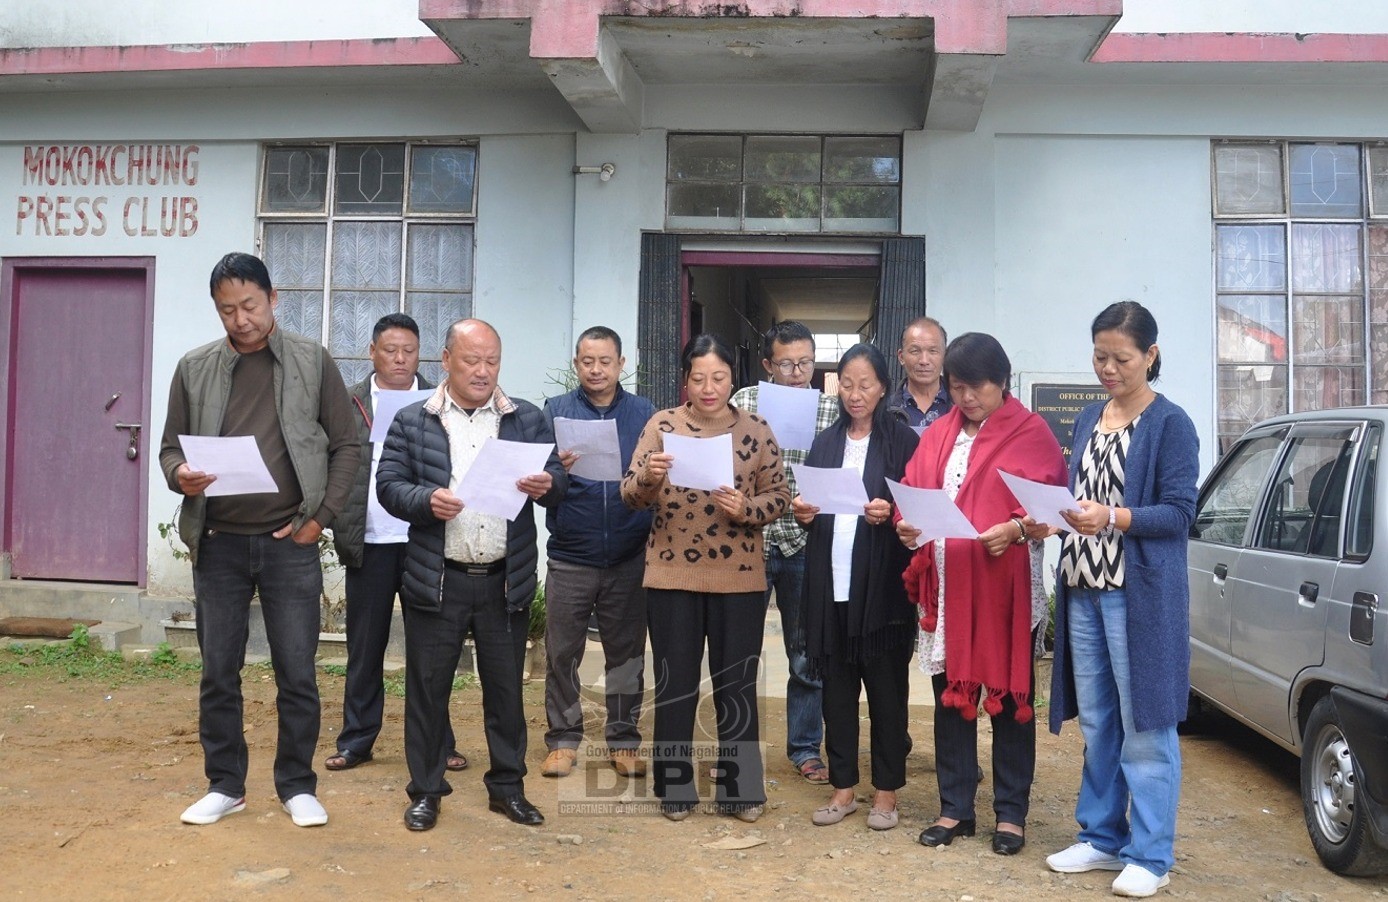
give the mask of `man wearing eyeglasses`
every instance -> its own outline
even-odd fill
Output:
[[[952,402],[942,376],[943,359],[947,341],[946,332],[938,321],[930,317],[921,317],[908,324],[904,330],[897,357],[905,373],[905,378],[896,396],[892,399],[893,407],[905,414],[910,425],[914,427],[928,426],[951,409]]]
[[[823,784],[828,782],[828,770],[821,756],[823,726],[820,682],[809,678],[803,628],[802,585],[807,534],[788,513],[764,528],[768,604],[774,590],[781,621],[784,645],[789,665],[786,702],[787,731],[786,752],[791,762],[806,781]],[[804,324],[790,320],[773,325],[763,337],[763,367],[775,385],[810,389],[816,360],[814,336]],[[838,399],[824,393],[817,409],[816,435],[838,419]],[[751,413],[758,412],[758,386],[754,385],[735,392],[732,404]],[[803,465],[808,449],[781,448],[783,464]],[[793,472],[788,467],[786,473],[792,498],[797,494]]]

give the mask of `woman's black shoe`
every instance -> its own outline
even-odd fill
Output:
[[[955,826],[934,825],[922,831],[919,837],[919,843],[927,847],[948,846],[957,836],[970,837],[975,835],[976,823],[974,819],[960,820]]]
[[[1015,855],[1022,849],[1025,843],[1024,835],[1009,832],[995,831],[992,838],[992,851],[999,855]]]

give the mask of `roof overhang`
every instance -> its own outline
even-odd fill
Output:
[[[467,62],[479,28],[498,20],[523,23],[529,30],[528,54],[592,132],[632,133],[641,127],[645,86],[661,84],[900,84],[921,91],[920,127],[971,131],[977,124],[1000,62],[1009,52],[1009,31],[1045,24],[1049,52],[1061,47],[1078,62],[1086,60],[1121,15],[1122,0],[774,0],[747,0],[737,4],[612,0],[494,0],[419,0],[420,19]]]

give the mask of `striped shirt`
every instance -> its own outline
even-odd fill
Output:
[[[1122,504],[1125,478],[1125,460],[1138,417],[1122,429],[1112,432],[1095,429],[1083,450],[1078,470],[1075,496],[1115,507]],[[1123,537],[1117,529],[1106,535],[1084,536],[1069,531],[1063,539],[1061,554],[1061,576],[1067,586],[1105,590],[1122,588],[1124,584]]]

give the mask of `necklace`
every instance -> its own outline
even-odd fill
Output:
[[[1150,405],[1152,399],[1148,399],[1139,410],[1125,421],[1115,425],[1109,424],[1109,419],[1110,407],[1115,403],[1111,400],[1106,403],[1101,413],[1101,427],[1104,432],[1117,432],[1127,428],[1145,411],[1146,407]]]

